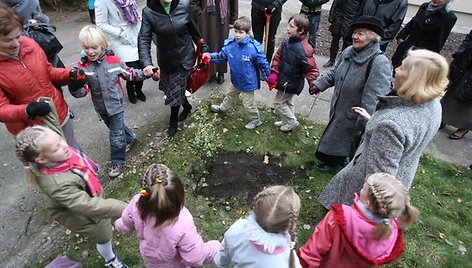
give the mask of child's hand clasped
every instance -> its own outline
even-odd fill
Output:
[[[360,107],[351,107],[352,111],[360,115],[364,120],[368,121],[371,117],[371,116],[364,108]]]

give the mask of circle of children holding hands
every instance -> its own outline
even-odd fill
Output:
[[[185,192],[183,183],[169,168],[161,164],[153,164],[148,167],[141,181],[142,190],[132,198],[128,206],[120,200],[102,198],[102,189],[97,174],[98,167],[91,159],[81,152],[69,146],[59,134],[43,126],[32,126],[17,134],[17,155],[28,167],[29,177],[48,198],[48,210],[51,217],[72,231],[83,235],[97,243],[97,250],[105,260],[105,267],[128,267],[114,255],[112,247],[112,227],[110,219],[122,216],[114,222],[116,231],[129,234],[136,232],[140,241],[139,249],[146,267],[193,267],[211,263],[216,267],[303,267],[374,267],[397,260],[404,250],[402,229],[414,222],[419,213],[410,204],[407,188],[389,174],[377,173],[368,177],[363,187],[351,206],[333,205],[332,209],[318,225],[307,243],[298,250],[298,258],[295,249],[296,227],[301,205],[299,197],[291,187],[281,186],[268,187],[255,196],[251,210],[245,218],[237,220],[225,233],[223,241],[204,241],[197,231],[191,214],[184,204]]]

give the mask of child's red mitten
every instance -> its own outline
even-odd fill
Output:
[[[267,80],[268,86],[270,91],[274,89],[277,85],[278,81],[278,73],[274,72],[271,72],[271,73],[268,78]]]
[[[310,95],[315,95],[319,93],[319,89],[314,85],[312,85],[309,87],[309,91]]]
[[[206,52],[208,53],[203,53],[202,56],[202,62],[205,64],[209,64],[209,63],[211,59],[210,53]]]

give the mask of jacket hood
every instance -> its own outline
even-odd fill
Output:
[[[352,209],[344,205],[335,205],[332,208],[336,215],[337,220],[348,243],[354,252],[366,261],[374,265],[381,265],[392,261],[398,258],[404,250],[403,238],[401,230],[398,227],[396,220],[392,219],[389,220],[389,224],[392,230],[390,236],[386,239],[379,241],[374,240],[372,236],[378,220],[370,215],[366,215],[358,205],[359,201],[357,195],[351,207]]]

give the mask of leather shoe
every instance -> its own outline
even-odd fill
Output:
[[[220,73],[219,71],[217,78],[217,83],[220,84],[224,83],[225,79],[224,78],[224,73]]]
[[[216,73],[212,75],[211,75],[208,81],[208,83],[212,83],[212,82],[216,81]]]
[[[449,136],[450,139],[457,140],[462,138],[470,131],[462,129],[458,129]]]
[[[334,173],[337,169],[337,167],[331,166],[327,164],[323,164],[325,163],[317,165],[316,169],[320,172],[325,173]]]
[[[330,60],[323,65],[324,68],[328,68],[333,66],[335,64],[335,60],[330,59]]]

